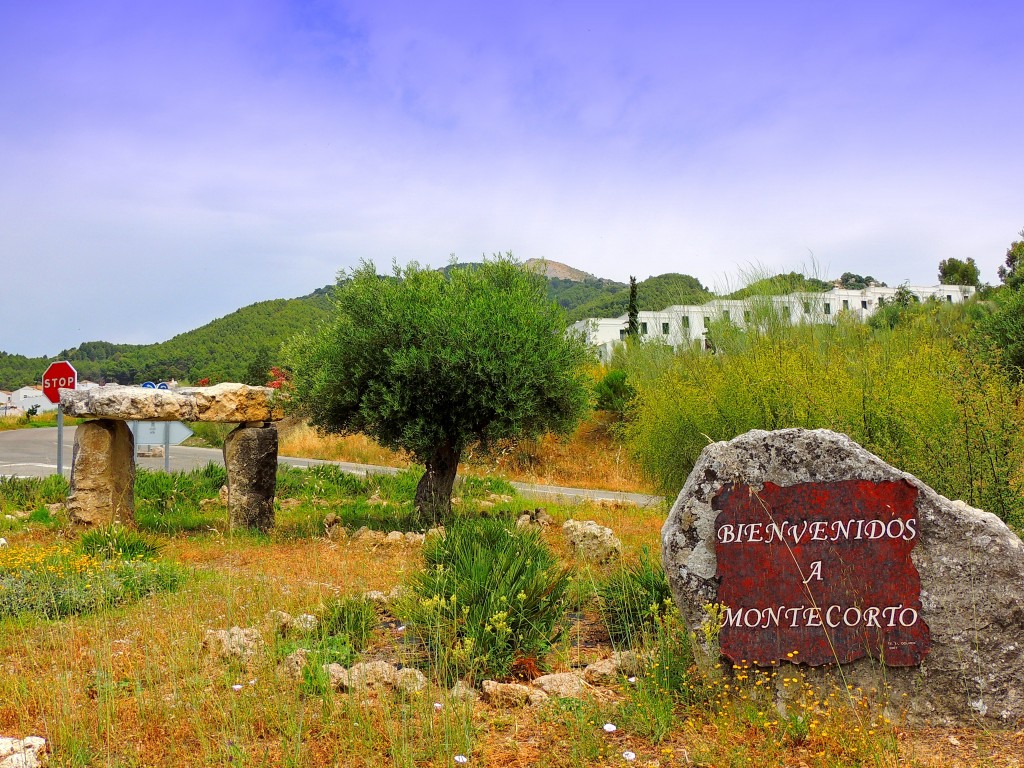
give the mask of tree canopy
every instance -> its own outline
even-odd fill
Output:
[[[381,277],[372,263],[364,263],[339,284],[333,318],[316,333],[299,337],[292,349],[296,398],[314,425],[330,433],[366,432],[388,447],[406,450],[427,467],[416,492],[416,507],[435,520],[449,513],[451,491],[462,452],[470,443],[573,429],[589,405],[589,394],[584,367],[590,357],[581,335],[567,334],[564,312],[548,298],[545,278],[527,271],[509,255],[495,257],[474,269],[452,269],[446,274],[412,264]]]
[[[953,257],[940,261],[938,276],[940,283],[946,285],[966,285],[978,287],[980,280],[980,271],[976,264],[974,259],[969,257],[965,262]]]
[[[1012,290],[1019,290],[1024,288],[1024,239],[1020,241],[1014,241],[1007,250],[1004,264],[998,268],[998,275],[1004,284]],[[1024,238],[1024,229],[1018,234]]]

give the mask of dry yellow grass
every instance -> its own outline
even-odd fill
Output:
[[[469,755],[469,766],[626,766],[625,751],[637,755],[634,765],[676,765],[830,768],[847,765],[900,766],[1022,766],[1024,732],[910,729],[887,725],[855,731],[856,723],[876,722],[843,706],[815,706],[815,731],[800,739],[789,738],[774,712],[752,719],[747,693],[718,689],[708,705],[676,706],[674,725],[663,741],[654,742],[621,720],[633,690],[626,684],[598,687],[588,700],[503,710],[481,702],[461,707],[435,684],[421,695],[309,693],[280,673],[270,649],[247,666],[215,659],[201,648],[205,630],[258,625],[268,645],[274,642],[267,611],[316,612],[331,597],[390,590],[423,564],[418,545],[292,537],[280,531],[269,537],[207,533],[162,537],[162,556],[184,564],[193,573],[182,590],[90,616],[54,621],[30,619],[0,621],[0,735],[43,735],[50,743],[52,766],[278,765],[283,766],[452,766],[456,754]],[[665,509],[587,502],[569,506],[546,505],[556,524],[542,534],[563,562],[574,566],[583,585],[579,596],[619,566],[583,564],[568,551],[557,525],[568,518],[591,519],[613,528],[625,546],[624,560],[634,561],[643,545],[657,552]],[[570,671],[611,652],[599,610],[584,600],[567,637],[550,659],[554,671]],[[69,529],[33,526],[5,534],[14,546],[74,544]],[[401,659],[408,649],[397,627],[381,626],[369,653]],[[295,532],[300,513],[318,520],[334,507],[281,511]],[[614,733],[604,732],[605,722],[619,723]]]
[[[486,454],[472,448],[465,454],[459,471],[463,474],[497,474],[516,481],[630,492],[650,492],[650,487],[622,444],[613,437],[614,421],[608,414],[595,413],[567,439],[549,433],[535,440],[503,441]],[[402,467],[412,464],[409,455],[388,450],[363,434],[343,436],[321,434],[306,424],[291,423],[282,426],[279,447],[281,455]]]

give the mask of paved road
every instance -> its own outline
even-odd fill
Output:
[[[0,476],[46,477],[56,472],[57,428],[12,430],[0,432]],[[513,483],[519,492],[529,498],[552,501],[595,500],[622,501],[643,506],[654,506],[663,503],[662,497],[650,495],[523,483]],[[187,470],[204,466],[210,462],[223,463],[222,452],[218,449],[171,446],[169,464],[172,471]],[[280,456],[279,463],[300,467],[322,464],[333,464],[355,474],[392,474],[398,471],[394,468],[345,462],[335,462]],[[70,476],[74,430],[71,426],[64,431],[63,468],[65,476]],[[165,458],[139,457],[136,465],[155,470],[164,470]]]

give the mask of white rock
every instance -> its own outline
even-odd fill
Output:
[[[417,693],[426,689],[428,685],[428,681],[425,675],[417,669],[406,667],[397,671],[395,676],[394,685],[396,689],[409,693]]]
[[[589,687],[582,677],[573,673],[558,673],[541,676],[532,681],[533,686],[556,698],[579,698],[585,694]]]
[[[617,559],[621,555],[622,545],[611,529],[600,525],[593,521],[584,521],[568,520],[563,525],[563,532],[567,541],[576,554],[584,560],[599,563],[606,563]]]
[[[210,654],[222,659],[239,659],[247,662],[256,654],[261,651],[264,645],[263,640],[258,628],[252,627],[243,629],[235,625],[227,630],[207,630],[203,642],[203,647],[207,649]]]
[[[8,737],[0,737],[0,768],[36,768],[41,765],[40,756],[46,745],[45,738],[30,736],[23,739]]]
[[[292,630],[303,633],[309,633],[315,631],[319,625],[319,619],[315,616],[311,614],[301,614],[292,619],[290,626]]]

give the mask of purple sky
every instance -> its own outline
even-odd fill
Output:
[[[619,281],[672,271],[692,274],[713,287],[735,286],[741,272],[813,269],[822,277],[853,271],[895,283],[934,284],[940,259],[974,257],[988,282],[1024,222],[1024,4],[1017,2],[534,2],[498,3],[384,2],[35,2],[0,0],[0,351],[47,356],[86,340],[157,342],[256,301],[307,294],[366,257],[386,269],[393,259],[436,265],[511,249],[519,258],[546,257]]]

